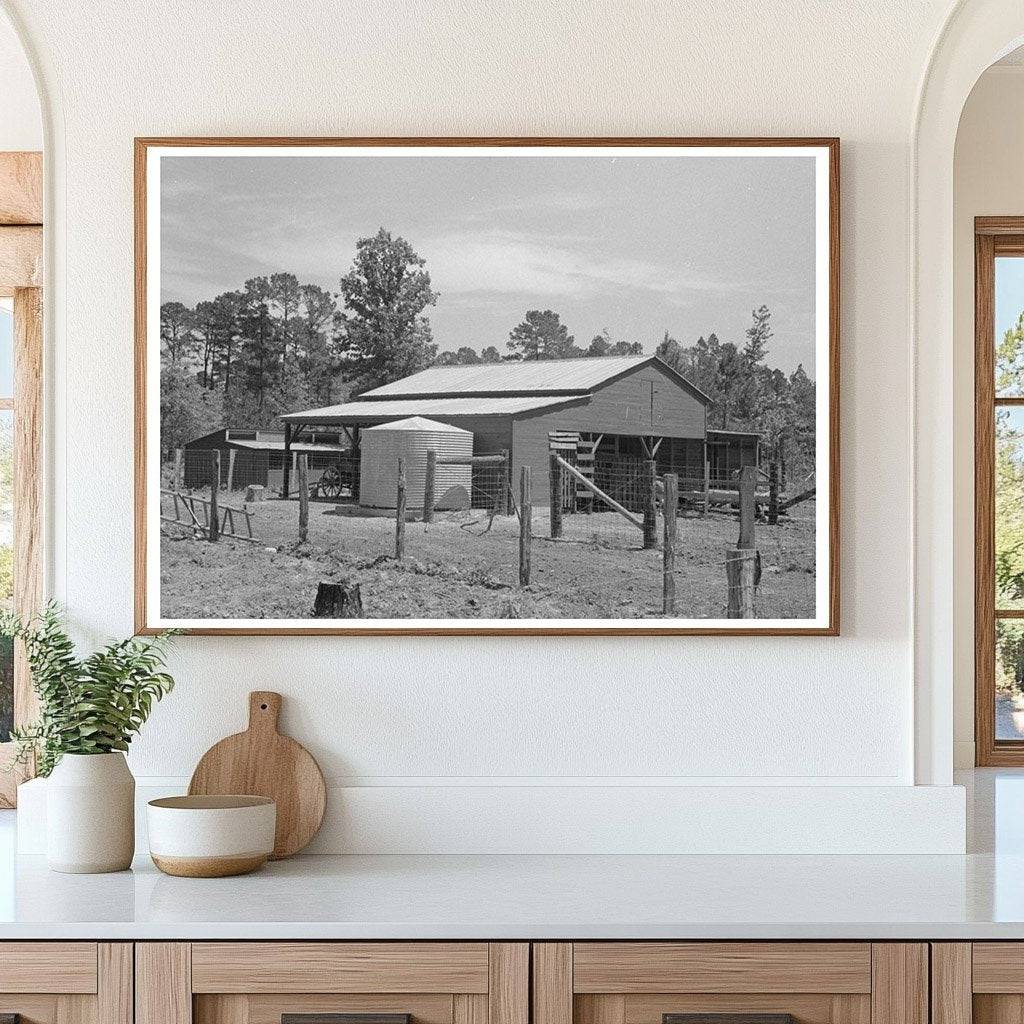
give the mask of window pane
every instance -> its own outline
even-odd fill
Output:
[[[10,609],[13,599],[13,443],[14,413],[9,410],[0,410],[0,606]],[[13,722],[13,646],[9,640],[0,637],[0,742],[7,741]]]
[[[995,261],[995,390],[997,396],[1010,397],[1024,397],[1024,257],[998,257]]]
[[[1019,620],[996,620],[996,705],[995,712],[997,740],[1024,740],[1024,624]]]
[[[995,570],[996,607],[1004,609],[1024,608],[1024,407],[997,408],[995,427]]]

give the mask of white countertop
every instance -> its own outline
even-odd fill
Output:
[[[133,871],[109,875],[60,875],[47,870],[43,857],[15,857],[13,812],[0,812],[0,938],[167,939],[599,939],[1024,939],[1024,772],[974,772],[964,779],[969,791],[971,854],[958,856],[311,856],[270,864],[257,874],[233,879],[189,880],[164,876],[140,856]]]
[[[141,861],[134,871],[102,876],[70,876],[50,873],[41,857],[21,858],[0,884],[0,938],[185,939],[541,939],[631,938],[635,939],[850,938],[907,939],[1024,938],[1024,856],[973,855],[876,857],[532,856],[399,856],[303,857],[273,864],[252,876],[218,880],[186,880],[165,876]]]

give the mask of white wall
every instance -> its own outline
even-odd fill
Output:
[[[131,140],[134,135],[554,134],[839,135],[843,141],[842,513],[843,635],[840,639],[182,639],[173,663],[180,685],[133,750],[133,768],[143,776],[179,779],[209,743],[240,723],[248,689],[279,688],[288,698],[287,727],[307,742],[335,784],[419,794],[412,806],[435,806],[470,786],[544,787],[627,782],[700,785],[907,786],[913,781],[913,671],[911,661],[911,348],[907,331],[911,281],[908,160],[916,91],[945,10],[946,0],[896,0],[886,5],[721,1],[711,8],[660,1],[636,5],[420,2],[385,8],[373,1],[139,6],[126,0],[59,6],[2,0],[26,31],[52,110],[49,272],[53,354],[51,583],[84,634],[96,638],[132,629],[132,363]],[[679,323],[676,333],[696,336],[706,325]],[[940,805],[955,820],[956,802]]]
[[[955,576],[965,583],[954,591],[955,636],[954,653],[954,732],[957,767],[968,767],[974,764],[974,597],[971,583],[974,567],[974,217],[986,215],[1024,215],[1024,66],[1019,64],[993,67],[980,77],[965,106],[957,136],[954,168],[955,322],[954,346],[955,526]]]

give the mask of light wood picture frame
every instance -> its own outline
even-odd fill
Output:
[[[209,635],[837,635],[839,631],[839,139],[832,138],[140,138],[135,140],[136,628],[142,634],[173,627]],[[671,226],[685,222],[688,242],[673,249]],[[578,346],[569,326],[594,338]]]

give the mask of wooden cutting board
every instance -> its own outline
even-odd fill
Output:
[[[190,795],[237,794],[262,796],[274,799],[277,805],[277,817],[275,843],[272,859],[280,859],[298,853],[313,839],[320,827],[325,812],[326,792],[323,776],[315,759],[296,741],[277,731],[282,702],[281,694],[266,691],[249,693],[249,723],[246,731],[229,736],[215,744],[200,760],[193,774],[188,791]]]

